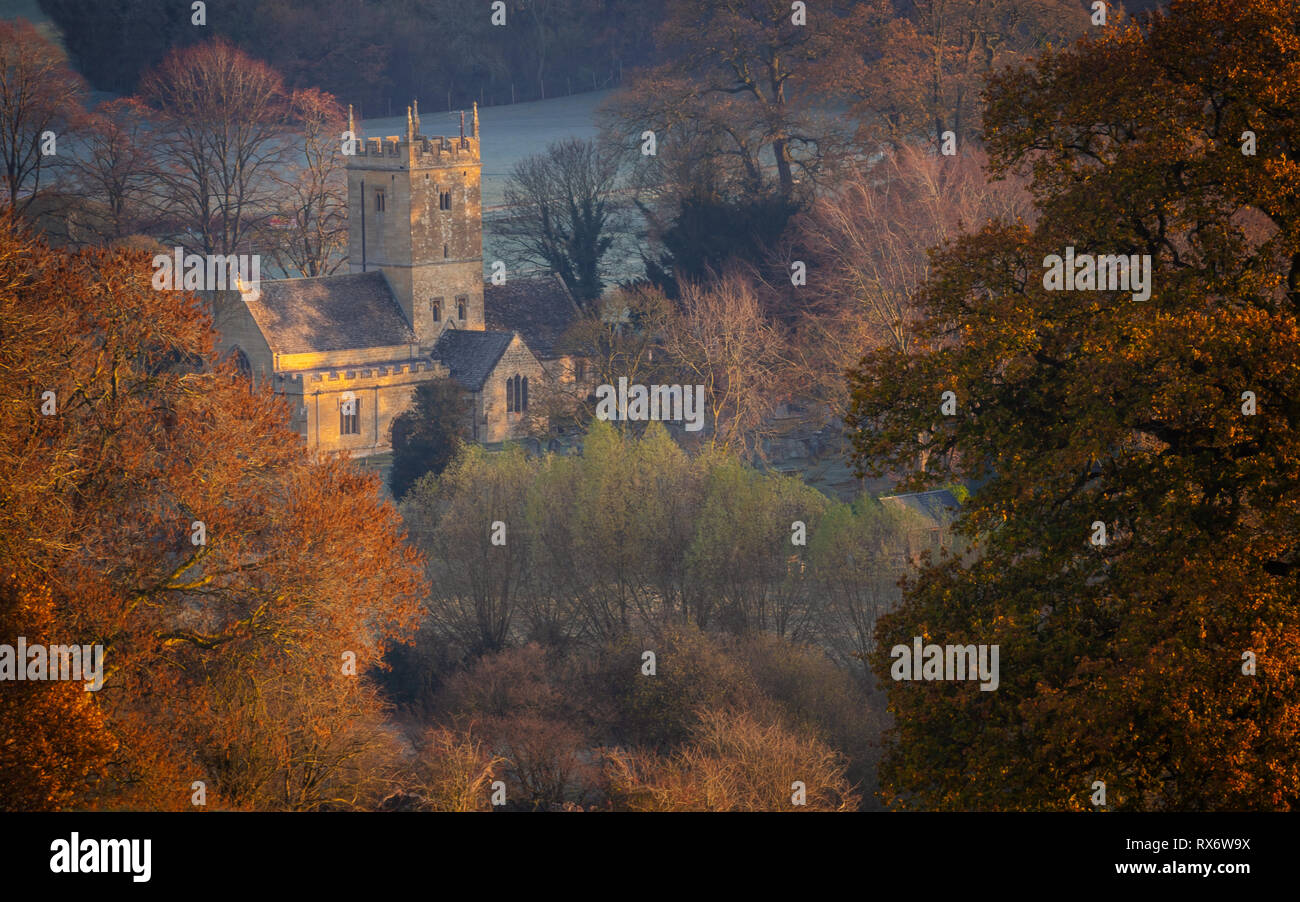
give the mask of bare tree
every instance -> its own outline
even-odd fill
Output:
[[[802,323],[792,354],[803,377],[797,382],[808,399],[842,411],[848,393],[842,374],[870,349],[886,345],[907,351],[919,313],[914,293],[928,275],[930,250],[993,218],[1027,218],[1033,214],[1028,196],[1018,181],[989,182],[982,152],[970,150],[955,156],[942,156],[916,144],[905,144],[876,163],[851,172],[837,193],[820,198],[799,226],[800,242],[814,255],[809,286],[819,297]]]
[[[614,193],[619,172],[615,157],[591,141],[570,139],[553,143],[542,153],[528,157],[514,165],[504,192],[511,215],[494,230],[522,261],[541,265],[558,274],[581,306],[591,309],[603,290],[601,261],[614,242],[619,220]]]
[[[176,243],[204,254],[230,254],[254,236],[276,210],[277,169],[284,164],[291,143],[286,135],[291,106],[280,77],[273,69],[247,55],[222,38],[172,52],[161,65],[142,79],[139,96],[153,112],[156,125],[158,208],[169,220]]]
[[[607,130],[635,137],[647,130],[656,131],[657,143],[669,144],[686,123],[704,126],[710,138],[706,145],[746,182],[748,193],[763,193],[769,189],[769,165],[776,173],[772,190],[790,200],[800,179],[811,180],[842,150],[841,122],[817,109],[826,95],[817,61],[831,53],[844,22],[833,10],[824,9],[798,22],[786,0],[715,0],[709,4],[670,0],[655,42],[666,62],[650,71],[637,73],[609,105]]]
[[[68,127],[77,121],[82,111],[81,100],[85,92],[84,80],[67,67],[64,52],[24,19],[0,23],[0,162],[3,166],[4,190],[9,208],[22,212],[29,207],[39,188],[42,172],[58,159],[57,153],[46,156],[48,138],[53,137],[55,151],[59,139],[66,140]]]
[[[288,226],[281,226],[278,235],[267,236],[278,264],[287,272],[297,271],[304,276],[330,275],[346,261],[344,252],[347,236],[347,188],[343,168],[341,135],[345,126],[343,110],[331,95],[312,88],[294,92],[290,104],[303,161],[275,179],[279,185],[279,212],[288,218]]]
[[[745,453],[761,451],[761,441],[769,418],[775,411],[784,391],[784,337],[764,316],[753,278],[732,268],[706,286],[688,281],[681,286],[681,315],[671,321],[665,335],[665,349],[684,380],[704,385],[711,446]]]
[[[98,215],[91,218],[90,229],[101,240],[117,240],[139,232],[153,167],[150,139],[145,110],[133,99],[123,98],[101,104],[89,118],[81,151],[76,162],[74,181],[84,198],[99,206]]]

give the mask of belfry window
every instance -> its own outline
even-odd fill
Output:
[[[447,211],[451,210],[451,191],[439,191],[439,209],[442,210]]]
[[[375,192],[375,208],[376,212],[385,212],[385,193],[382,189]]]

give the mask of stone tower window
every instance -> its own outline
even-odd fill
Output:
[[[431,317],[433,322],[441,322],[441,309],[442,297],[431,300]]]
[[[439,210],[451,211],[451,191],[439,191]]]
[[[385,212],[385,193],[382,189],[375,192],[375,208],[376,212]]]
[[[448,244],[444,243],[444,258],[449,258],[449,248]]]
[[[357,398],[351,398],[349,403],[343,403],[340,407],[340,435],[360,435],[359,411],[361,400]]]
[[[457,316],[462,322],[466,320],[466,298],[462,296],[456,298],[457,308]]]

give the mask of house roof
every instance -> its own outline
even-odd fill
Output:
[[[449,328],[440,336],[430,355],[448,367],[450,377],[466,389],[472,391],[479,391],[516,335],[512,332],[468,330]]]
[[[881,503],[918,514],[934,523],[946,526],[954,521],[961,504],[951,491],[944,489],[915,493],[909,493],[880,497]]]
[[[555,346],[562,335],[578,317],[580,312],[559,275],[548,274],[543,276],[511,277],[502,285],[487,283],[484,287],[485,320],[487,328],[504,331],[518,331],[535,355],[548,358],[556,356]]]
[[[284,354],[347,350],[410,344],[417,340],[382,272],[376,270],[372,272],[260,282],[260,295],[243,294],[244,301],[272,351]]]

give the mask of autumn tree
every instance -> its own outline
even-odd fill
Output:
[[[850,8],[834,52],[823,58],[819,72],[826,85],[849,103],[859,128],[856,140],[869,148],[883,142],[894,146],[921,138],[939,144],[945,131],[952,131],[959,147],[978,138],[983,105],[981,94],[986,78],[1008,66],[1023,62],[1048,46],[1069,41],[1092,27],[1086,4],[1069,0],[868,0]]]
[[[86,91],[84,81],[68,67],[63,51],[42,34],[28,20],[0,21],[0,163],[3,167],[5,201],[9,208],[21,211],[28,208],[40,186],[42,173],[59,160],[58,142],[62,141],[65,155],[70,149],[69,126],[80,118],[80,102]]]
[[[882,619],[872,668],[889,691],[895,725],[882,773],[885,797],[899,805],[938,808],[1091,809],[1096,780],[1106,783],[1106,807],[1126,809],[1290,809],[1300,800],[1295,701],[1300,649],[1296,487],[1300,482],[1300,342],[1300,214],[1290,150],[1298,140],[1300,8],[1278,0],[1175,0],[1146,27],[1109,28],[992,82],[984,128],[994,170],[1028,172],[1038,218],[991,223],[936,256],[920,299],[924,318],[909,351],[888,346],[868,356],[854,376],[851,420],[858,463],[871,470],[910,466],[918,449],[934,451],[931,483],[974,474],[988,479],[966,506],[961,528],[986,543],[980,560],[937,562],[914,582],[901,609]],[[895,681],[891,648],[917,636],[928,642],[999,645],[1002,677],[996,692],[968,683]],[[1129,256],[1129,278],[1089,282],[1081,260],[1074,291],[1054,290],[1053,260],[1073,254]]]
[[[599,781],[599,769],[591,763],[587,750],[592,746],[578,717],[574,716],[574,700],[562,687],[565,665],[560,656],[535,644],[483,656],[469,669],[453,675],[440,699],[444,717],[469,726],[498,758],[497,771],[507,785],[507,806],[517,810],[551,809],[584,802],[593,796]]]
[[[88,724],[86,748],[54,782],[30,764],[26,800],[41,790],[58,807],[190,807],[191,782],[203,779],[216,806],[310,809],[365,806],[377,796],[387,740],[365,672],[412,627],[422,588],[419,557],[405,545],[395,510],[379,498],[377,480],[343,459],[317,458],[289,428],[285,404],[217,358],[212,331],[192,294],[154,290],[148,255],[124,249],[55,253],[7,228],[0,235],[0,374],[7,392],[0,414],[0,592],[6,631],[105,648],[104,686],[87,703],[66,698],[58,686],[34,698],[51,717],[36,721],[23,755],[64,748],[62,706],[70,724]],[[88,755],[97,775],[92,787],[83,784]]]
[[[486,811],[491,809],[491,784],[506,762],[491,753],[485,742],[471,731],[462,732],[447,728],[432,728],[425,733],[417,744],[417,758],[412,785],[415,792],[414,809],[448,812]]]

